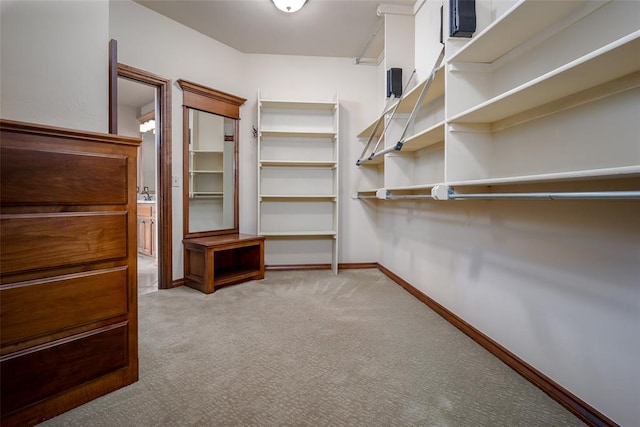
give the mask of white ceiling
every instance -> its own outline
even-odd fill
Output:
[[[362,52],[378,28],[382,18],[377,16],[377,9],[380,3],[412,6],[416,0],[309,0],[301,11],[291,14],[287,14],[276,9],[271,0],[134,0],[134,1],[244,53],[251,53],[366,58],[377,58],[383,47],[383,30],[378,31],[366,51]]]

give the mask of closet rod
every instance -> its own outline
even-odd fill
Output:
[[[590,192],[565,192],[513,193],[483,193],[473,194],[457,193],[452,189],[450,189],[446,198],[455,200],[474,199],[542,199],[549,200],[572,199],[640,199],[640,191],[612,191]]]
[[[386,148],[378,152],[372,154],[368,159],[368,160],[372,160],[377,157],[382,156],[392,151],[395,151],[400,150],[401,145],[399,142],[398,144]]]
[[[426,199],[435,200],[508,200],[581,200],[591,199],[596,200],[640,200],[640,191],[619,191],[565,192],[539,192],[517,193],[457,193],[453,188],[437,188],[437,186],[433,189],[432,194],[417,194],[397,195],[386,192],[375,195],[357,195],[357,199],[407,200],[422,200]]]
[[[408,200],[429,199],[435,200],[435,198],[431,195],[430,194],[426,195],[397,195],[387,194],[385,198],[385,199],[390,200],[400,200],[404,199]]]

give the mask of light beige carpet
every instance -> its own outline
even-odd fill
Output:
[[[46,422],[50,426],[472,426],[558,426],[581,425],[580,421],[543,393],[376,270],[342,270],[337,277],[326,271],[267,272],[266,280],[222,288],[209,296],[185,287],[142,295],[139,300],[140,381]]]

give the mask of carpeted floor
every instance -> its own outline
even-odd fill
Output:
[[[268,272],[265,280],[221,288],[210,296],[185,287],[149,293],[139,297],[140,381],[45,422],[49,426],[428,426],[579,426],[581,421],[376,270],[366,270],[344,270],[336,277],[329,271]]]

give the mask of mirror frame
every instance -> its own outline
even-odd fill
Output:
[[[183,238],[190,238],[239,233],[239,131],[240,107],[245,103],[246,99],[181,79],[176,81],[183,91]],[[225,117],[235,119],[234,170],[234,228],[195,232],[189,232],[189,199],[188,195],[189,175],[189,155],[188,151],[189,131],[189,108]]]

